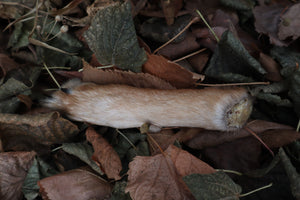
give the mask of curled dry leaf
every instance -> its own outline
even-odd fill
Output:
[[[0,199],[7,200],[17,200],[21,199],[22,195],[22,186],[25,179],[28,171],[31,166],[33,161],[36,154],[35,152],[3,152],[5,153],[0,153]]]
[[[193,80],[193,74],[179,65],[163,57],[158,55],[148,54],[148,58],[147,62],[143,65],[143,72],[151,74],[169,82],[177,88],[188,88],[192,87],[197,80]]]
[[[92,144],[94,149],[94,153],[92,157],[95,162],[97,163],[107,176],[108,178],[117,180],[121,179],[120,175],[119,174],[122,169],[122,166],[121,161],[118,155],[113,148],[101,135],[96,132],[93,128],[89,127],[86,132],[86,136],[88,141]]]
[[[18,140],[18,137],[25,136],[29,138],[32,138],[32,142],[42,143],[48,145],[55,143],[61,143],[67,141],[78,133],[78,129],[76,125],[65,119],[60,116],[58,112],[51,112],[53,113],[30,115],[26,114],[22,115],[14,114],[0,114],[0,136],[8,140],[12,139],[14,140]]]
[[[112,186],[107,182],[96,175],[88,171],[79,169],[74,169],[76,170],[71,170],[54,176],[48,177],[39,181],[38,184],[40,188],[40,192],[42,195],[43,199],[52,200],[68,200],[101,199],[105,199],[109,197],[112,190]]]
[[[129,71],[111,70],[104,70],[98,69],[91,67],[88,63],[84,62],[83,61],[84,66],[83,71],[83,75],[82,80],[85,82],[93,82],[99,84],[123,84],[132,86],[137,87],[146,88],[169,89],[174,89],[176,88],[166,81],[159,78],[155,76],[145,73],[134,73]]]

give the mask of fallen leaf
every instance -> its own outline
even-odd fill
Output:
[[[130,195],[127,193],[125,193],[125,190],[127,183],[126,181],[119,181],[115,183],[110,200],[131,200]]]
[[[148,140],[147,138],[150,147],[151,153],[151,155],[155,155],[161,153],[161,149],[164,151],[171,145],[176,141],[177,137],[170,128],[165,130],[161,130],[160,132],[154,133],[148,133]]]
[[[103,175],[104,174],[94,161],[90,158],[92,158],[93,150],[91,146],[85,143],[64,143],[62,146],[62,150],[63,150],[68,153],[79,158],[81,160],[90,166],[90,167],[101,175]]]
[[[300,199],[300,176],[296,169],[293,165],[289,158],[286,154],[284,150],[285,149],[280,148],[279,151],[279,155],[284,166],[286,172],[288,176],[290,181],[290,185],[293,196],[297,199]]]
[[[210,174],[216,172],[213,168],[204,162],[194,156],[188,152],[172,145],[170,145],[168,149],[165,152],[171,159],[179,175],[183,177],[192,174]]]
[[[22,114],[24,115],[12,114],[0,114],[0,136],[7,141],[12,140],[18,141],[18,138],[27,137],[28,139],[30,138],[32,143],[39,143],[47,145],[58,143],[63,143],[61,142],[67,141],[78,133],[78,129],[76,125],[65,119],[61,117],[58,112],[52,112],[52,113],[31,115]],[[22,140],[19,141],[22,142]]]
[[[202,53],[195,55],[191,57],[190,57],[187,59],[189,63],[197,73],[203,73],[203,70],[207,64],[207,61],[208,63],[210,57],[210,53]]]
[[[300,91],[299,87],[300,81],[300,71],[296,71],[298,72],[292,73],[294,74],[290,76],[289,85],[290,90],[288,94],[291,98],[293,100],[294,106],[294,111],[298,114],[296,115],[300,116]]]
[[[22,198],[22,186],[23,184],[28,171],[31,166],[33,161],[36,154],[35,152],[3,152],[5,153],[0,153],[0,175],[1,173],[0,180],[0,199],[14,200],[18,200]]]
[[[168,25],[170,25],[174,23],[174,19],[179,11],[182,7],[183,5],[183,1],[181,0],[173,0],[167,1],[161,0],[161,4],[166,21]]]
[[[24,196],[27,200],[34,200],[39,194],[39,188],[37,184],[37,183],[41,178],[39,171],[39,167],[38,164],[37,159],[34,159],[32,165],[28,170],[28,172],[23,184],[22,189]]]
[[[286,46],[289,44],[279,39],[277,35],[278,31],[278,25],[280,21],[280,15],[287,5],[281,4],[274,4],[269,6],[263,5],[257,6],[253,9],[253,13],[255,18],[255,22],[254,24],[257,32],[267,34],[269,37],[271,45],[272,44],[279,46]]]
[[[122,169],[122,166],[121,161],[118,155],[112,147],[101,135],[96,132],[93,128],[89,127],[86,131],[86,135],[87,139],[90,143],[92,143],[94,149],[94,153],[92,157],[95,162],[97,163],[107,176],[108,178],[117,180],[121,179],[120,175],[119,174]]]
[[[205,148],[201,154],[205,159],[210,161],[209,163],[213,166],[218,169],[225,169],[234,170],[242,173],[247,172],[251,170],[258,169],[260,165],[260,161],[259,159],[261,152],[262,146],[260,142],[256,138],[252,137],[245,137],[247,138],[242,138],[234,140],[235,141],[226,142],[217,146]]]
[[[184,40],[178,43],[172,44],[174,43],[169,44],[163,48],[158,51],[158,54],[168,58],[168,59],[172,60],[177,58],[181,56],[187,55],[189,53],[197,50],[200,49],[201,45],[195,40],[197,40],[196,36],[192,33],[188,31],[186,32],[186,36]]]
[[[152,55],[148,55],[148,59],[146,63],[143,66],[143,72],[151,74],[169,82],[177,88],[189,88],[193,86],[196,81],[196,80],[193,79],[193,74],[179,65],[173,62],[172,62],[161,56],[150,54]]]
[[[130,2],[126,2],[122,4],[114,4],[106,7],[98,11],[96,15],[93,19],[90,28],[85,32],[84,36],[89,46],[94,52],[98,60],[101,64],[106,65],[112,64],[123,69],[129,69],[135,72],[141,71],[141,66],[147,60],[146,55],[144,50],[139,47],[131,14]]]
[[[48,177],[39,181],[38,184],[40,188],[40,192],[43,198],[49,200],[67,200],[72,199],[72,200],[95,199],[104,199],[110,196],[112,190],[112,186],[107,182],[100,177],[88,171],[79,169],[74,169],[76,170],[71,170],[54,176]]]
[[[261,52],[259,55],[259,61],[263,68],[267,71],[266,75],[265,75],[268,80],[277,82],[282,80],[282,77],[280,73],[280,66],[274,59],[267,55]]]
[[[278,36],[280,40],[284,40],[291,36],[292,40],[296,40],[300,35],[300,31],[298,27],[300,26],[300,17],[299,15],[300,3],[297,3],[288,8],[288,9],[281,17],[281,19],[278,28]]]
[[[167,199],[180,200],[195,199],[190,193],[186,186],[183,182],[180,175],[178,174],[172,161],[168,156],[165,157],[161,154],[159,154],[151,157],[136,156],[133,161],[129,163],[128,179],[128,183],[125,192],[129,192],[132,199],[135,200],[146,200]]]
[[[226,31],[222,36],[214,53],[207,68],[206,67],[205,73],[207,76],[217,78],[223,81],[232,82],[248,82],[254,79],[258,79],[263,76],[266,72],[261,66],[258,61],[253,58],[244,47],[240,41],[236,38],[234,36],[230,31]]]
[[[0,53],[0,78],[6,76],[6,73],[11,70],[19,67],[19,65],[13,60],[8,56],[5,54]]]
[[[234,199],[238,200],[239,196],[242,191],[241,187],[233,182],[225,173],[221,172],[215,172],[217,173],[207,174],[193,174],[183,177],[184,182],[187,184],[192,193],[195,197],[197,200],[204,199],[216,200],[227,199],[233,200]]]
[[[300,133],[295,130],[284,130],[280,129],[278,130],[274,129],[276,130],[271,130],[265,131],[260,135],[265,144],[270,148],[275,148],[282,147],[295,141],[298,139],[300,139]]]
[[[86,63],[84,63],[83,74],[82,80],[85,82],[93,82],[95,83],[104,85],[105,84],[123,84],[132,86],[136,87],[147,88],[168,89],[174,89],[176,88],[166,81],[163,80],[150,74],[144,73],[134,73],[129,71],[111,70],[103,70],[94,68],[90,66]]]

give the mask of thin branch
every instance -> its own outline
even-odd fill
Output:
[[[273,183],[269,183],[271,184],[262,187],[249,192],[244,194],[240,194],[239,197],[244,197],[259,191],[267,188],[272,187]]]
[[[158,48],[153,52],[153,54],[157,53],[159,50],[163,48],[169,44],[182,34],[182,33],[186,31],[186,29],[187,29],[195,22],[199,21],[199,19],[200,18],[196,17],[192,19],[180,32],[164,44]]]
[[[214,36],[217,42],[221,41],[219,39],[213,30],[207,22],[199,10],[196,10],[196,11],[199,15],[205,24],[209,29]]]
[[[185,59],[193,56],[202,52],[206,50],[208,48],[204,48],[202,49],[201,49],[197,51],[183,57],[173,61],[171,62],[175,62],[175,63]]]

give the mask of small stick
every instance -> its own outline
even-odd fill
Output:
[[[129,140],[129,138],[124,135],[119,129],[114,129],[129,143],[137,152],[137,149],[135,145]]]
[[[200,53],[206,50],[208,48],[204,48],[202,49],[201,49],[197,51],[183,57],[176,60],[171,61],[174,62],[175,62],[175,63],[190,57]]]
[[[244,197],[259,191],[267,188],[272,187],[273,183],[269,183],[271,184],[262,187],[249,192],[244,194],[240,194],[239,197]]]
[[[252,82],[248,83],[234,83],[218,84],[211,84],[199,83],[195,83],[195,85],[200,86],[214,87],[218,87],[233,86],[240,86],[255,85],[268,85],[271,83],[269,82]]]
[[[257,139],[261,142],[261,145],[262,143],[264,147],[270,152],[273,157],[274,157],[274,153],[273,152],[263,141],[256,133],[249,128],[245,126],[244,129],[250,133]]]
[[[214,36],[217,42],[221,41],[219,39],[213,30],[207,22],[199,10],[196,10],[196,11],[199,15],[205,24],[207,26]]]
[[[44,62],[43,64],[44,66],[47,71],[55,83],[58,87],[60,90],[61,88],[61,86],[60,85],[55,78],[51,72],[48,68],[46,64]]]
[[[153,54],[157,53],[158,51],[166,46],[176,39],[178,37],[187,29],[195,22],[199,21],[199,19],[200,18],[196,17],[192,19],[180,32],[168,41],[154,51]]]

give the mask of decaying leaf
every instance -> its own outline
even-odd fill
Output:
[[[60,116],[58,112],[51,112],[53,113],[31,115],[5,114],[0,114],[0,136],[8,140],[12,139],[18,141],[18,138],[22,138],[24,136],[32,139],[32,142],[40,143],[48,145],[55,143],[61,143],[67,141],[78,133],[78,129],[76,125],[65,119]]]
[[[300,72],[299,70],[296,72],[292,74],[294,75],[291,75],[290,80],[289,89],[290,87],[289,95],[292,99],[294,104],[294,109],[296,113],[300,116],[300,86],[299,88],[300,82]]]
[[[179,65],[173,62],[172,62],[161,56],[150,54],[152,55],[148,55],[148,59],[147,61],[143,66],[143,72],[151,74],[169,82],[177,88],[188,88],[192,87],[197,80],[193,80],[193,74]]]
[[[72,199],[72,200],[95,199],[104,199],[109,197],[111,193],[112,189],[111,185],[107,182],[101,178],[94,174],[88,171],[79,169],[75,169],[53,176],[40,180],[38,183],[43,199],[54,200],[67,200]]]
[[[239,198],[239,194],[240,194],[242,190],[240,186],[234,183],[225,173],[221,172],[215,172],[217,173],[209,174],[192,174],[184,177],[183,179],[197,200],[203,199],[212,200],[219,200],[223,199],[232,200],[238,200]]]
[[[280,73],[280,65],[274,61],[271,57],[261,52],[259,56],[259,61],[263,68],[267,71],[266,77],[268,80],[275,81],[279,82],[278,81],[282,80],[282,77]]]
[[[170,25],[174,23],[174,19],[176,16],[176,15],[181,8],[183,4],[183,1],[181,0],[173,0],[167,1],[161,0],[161,4],[164,14],[167,24]]]
[[[105,65],[112,64],[123,69],[129,69],[135,72],[141,71],[141,66],[147,60],[146,55],[144,50],[139,47],[137,39],[131,14],[130,3],[127,2],[122,4],[116,4],[107,7],[97,12],[96,16],[93,19],[90,28],[85,32],[84,36],[89,46],[95,53],[97,58],[101,64]]]
[[[93,129],[94,128],[89,127],[86,132],[86,136],[88,141],[92,144],[94,149],[94,153],[92,157],[108,177],[117,180],[121,179],[120,175],[119,174],[122,169],[122,166],[121,161],[118,155],[114,150],[110,144],[99,134]]]
[[[18,67],[19,67],[19,66],[15,61],[10,58],[5,54],[0,53],[0,78],[4,77],[8,71],[9,71]]]
[[[99,84],[123,84],[132,86],[136,87],[147,88],[168,89],[174,89],[176,88],[166,81],[159,78],[155,76],[145,73],[134,73],[129,71],[111,70],[105,70],[97,69],[92,67],[86,63],[84,63],[83,75],[82,80],[85,82],[93,82]]]
[[[33,161],[36,154],[35,152],[3,152],[5,153],[0,153],[0,199],[6,200],[17,200],[21,199],[22,195],[22,186],[28,171],[31,166]]]

